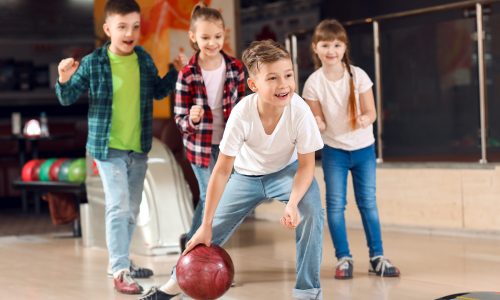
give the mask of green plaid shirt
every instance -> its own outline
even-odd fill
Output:
[[[88,91],[89,95],[88,122],[88,133],[86,149],[94,158],[102,160],[107,158],[111,123],[113,95],[111,68],[107,52],[109,42],[104,45],[82,59],[79,67],[69,81],[64,84],[56,83],[56,95],[63,106],[71,105],[77,101],[81,94]],[[153,99],[162,99],[174,90],[178,72],[172,68],[162,79],[158,75],[158,71],[151,57],[142,47],[138,46],[134,48],[138,58],[140,74],[140,91],[141,135],[141,149],[145,153],[150,152],[152,141],[152,118]]]

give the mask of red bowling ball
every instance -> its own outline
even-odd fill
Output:
[[[230,288],[234,275],[234,268],[233,263],[228,253],[222,248],[216,245],[207,246],[200,244],[185,255],[182,255],[179,259],[176,266],[176,273],[177,281],[184,293],[194,299],[201,299],[206,300],[219,298]]]

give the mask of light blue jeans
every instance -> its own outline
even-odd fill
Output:
[[[191,228],[187,235],[187,241],[191,238],[200,226],[202,222],[205,203],[206,193],[209,180],[210,176],[212,172],[218,157],[219,153],[219,145],[212,145],[211,149],[210,164],[208,168],[204,168],[191,163],[191,166],[197,179],[198,184],[200,193],[199,201],[195,209],[193,216]]]
[[[224,192],[217,207],[213,222],[213,244],[223,245],[249,214],[260,204],[270,199],[274,199],[286,204],[289,199],[295,174],[297,170],[297,161],[282,170],[271,174],[260,176],[247,176],[234,172],[229,179]],[[293,292],[294,297],[298,299],[322,299],[320,284],[320,268],[322,256],[324,213],[321,203],[319,189],[317,183],[314,179],[311,185],[300,202],[298,206],[301,217],[301,221],[296,230],[296,283]],[[175,271],[172,277],[175,278]]]
[[[383,255],[383,249],[380,224],[378,211],[376,203],[376,162],[374,145],[354,151],[347,151],[334,148],[325,145],[322,151],[322,163],[326,188],[326,204],[328,224],[335,249],[335,254],[338,259],[345,257],[352,257],[349,247],[344,214],[347,202],[347,179],[349,170],[352,175],[354,192],[357,206],[360,213],[369,250],[369,257]]]
[[[96,160],[96,164],[102,181],[105,195],[105,209],[106,239],[111,269],[113,273],[130,267],[129,250],[131,239],[135,226],[141,202],[145,176],[147,168],[147,154],[114,149],[109,149],[108,156],[106,160]]]

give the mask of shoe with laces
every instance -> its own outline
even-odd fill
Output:
[[[150,269],[137,266],[131,259],[130,264],[130,274],[132,278],[148,278],[154,275],[153,271]],[[110,266],[108,266],[108,268],[107,273],[108,277],[113,277],[113,273]]]
[[[132,259],[130,262],[130,273],[133,278],[148,278],[154,275],[153,271],[151,269],[140,267],[133,263]]]
[[[138,299],[141,300],[168,300],[172,299],[178,295],[178,294],[171,295],[162,291],[157,287],[152,287],[148,292]]]
[[[129,294],[141,294],[143,290],[141,286],[132,278],[129,271],[127,270],[123,270],[116,279],[115,277],[114,280],[114,286],[117,291],[122,293]]]
[[[335,274],[335,279],[351,279],[353,276],[353,259],[350,257],[342,257],[338,262],[336,265]]]
[[[372,274],[383,277],[399,277],[400,275],[400,270],[395,266],[386,258],[382,256],[377,256],[370,258],[370,264],[369,273]]]

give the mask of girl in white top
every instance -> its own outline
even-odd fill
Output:
[[[381,276],[395,277],[400,275],[400,270],[389,262],[384,256],[379,218],[376,203],[376,164],[373,129],[372,125],[376,118],[376,113],[371,80],[363,70],[350,64],[349,53],[349,44],[347,34],[342,25],[337,20],[325,20],[317,25],[312,40],[313,58],[318,68],[306,81],[302,95],[311,108],[321,132],[325,146],[322,151],[322,163],[326,188],[326,202],[328,223],[338,261],[334,278],[341,279],[353,278],[353,262],[348,243],[344,214],[347,201],[346,196],[348,171],[352,173],[356,202],[361,215],[369,249],[370,263],[369,272]]]

